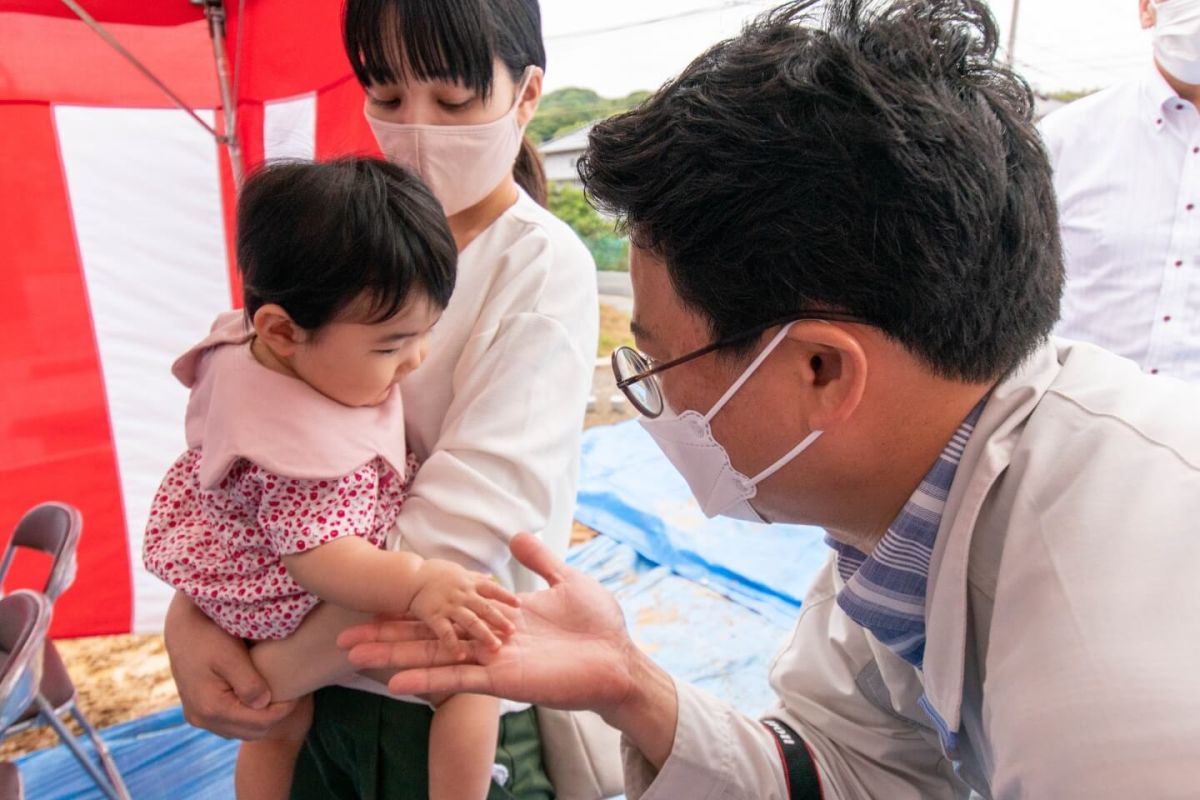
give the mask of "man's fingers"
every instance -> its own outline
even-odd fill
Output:
[[[385,642],[401,642],[429,640],[435,637],[429,627],[423,623],[409,620],[390,620],[390,621],[365,624],[346,629],[337,637],[337,646],[345,650],[361,643],[378,641]]]
[[[492,682],[486,668],[478,665],[460,665],[404,671],[393,676],[388,685],[390,691],[394,694],[408,694],[455,693],[466,692],[480,694],[492,694]]]
[[[343,630],[336,639],[336,646],[342,649],[349,649],[361,643],[381,641],[381,623],[368,623]]]
[[[357,644],[346,654],[349,662],[356,667],[373,669],[390,668],[401,669],[422,668],[453,664],[458,662],[456,650],[449,650],[433,639],[424,641],[388,643],[384,642],[368,642]]]
[[[566,565],[551,552],[537,537],[527,533],[520,533],[513,537],[510,543],[510,549],[517,561],[546,580],[553,587],[563,582],[568,571]]]
[[[452,652],[459,652],[460,642],[454,626],[450,620],[445,618],[438,618],[430,623],[430,627],[434,634],[445,648]]]

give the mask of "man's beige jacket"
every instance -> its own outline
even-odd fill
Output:
[[[927,637],[923,673],[895,656],[841,611],[834,599],[842,584],[831,561],[819,573],[804,602],[793,636],[770,670],[780,706],[764,715],[779,717],[803,737],[816,762],[825,800],[842,800],[982,797],[1011,799],[1200,798],[1200,387],[1141,373],[1134,364],[1092,346],[1056,340],[996,387],[967,446],[948,499],[931,566],[926,607]],[[778,745],[760,723],[686,685],[678,684],[679,716],[673,751],[657,776],[637,752],[626,749],[626,780],[630,800],[771,800],[789,797]],[[957,738],[949,752],[929,715],[917,704],[922,695]]]

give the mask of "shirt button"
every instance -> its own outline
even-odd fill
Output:
[[[1194,146],[1192,150],[1193,154],[1200,154],[1200,146]]]
[[[1183,110],[1184,108],[1183,104],[1176,104],[1175,109],[1178,110]]]
[[[1181,268],[1183,265],[1183,261],[1181,259],[1174,261],[1174,266],[1177,268]]]
[[[1171,321],[1172,317],[1170,315],[1166,315],[1162,318],[1164,322],[1168,322]]]
[[[1150,370],[1150,374],[1157,375],[1159,371],[1157,368],[1153,368]]]

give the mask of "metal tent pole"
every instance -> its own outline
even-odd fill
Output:
[[[119,54],[156,86],[179,108],[185,112],[218,142],[228,148],[235,185],[240,188],[243,172],[240,144],[236,134],[236,104],[230,84],[225,46],[225,11],[221,0],[202,0],[212,38],[217,67],[219,88],[224,112],[226,134],[221,134],[205,120],[144,64],[121,44],[115,37],[74,0],[61,0],[66,6]]]
[[[204,120],[147,67],[123,46],[96,20],[74,0],[61,0],[64,4],[118,53],[160,89],[177,106],[191,116],[194,120],[219,141],[223,139],[212,126]]]
[[[239,139],[237,133],[237,100],[231,85],[228,58],[225,44],[226,38],[226,11],[222,0],[203,0],[204,13],[208,21],[212,43],[225,124],[225,135],[219,138],[228,148],[235,187],[239,189],[242,183],[244,170]],[[239,16],[239,40],[241,37],[241,26],[244,21]]]

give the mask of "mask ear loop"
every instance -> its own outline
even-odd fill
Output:
[[[751,484],[756,485],[767,479],[805,450],[818,438],[822,435],[823,431],[819,430],[814,430],[799,444],[769,467],[750,480]]]
[[[756,371],[763,362],[773,351],[787,334],[795,322],[791,322],[784,326],[762,351],[756,357],[741,375],[727,390],[704,417],[705,422],[709,422],[719,411]]]
[[[541,70],[538,66],[531,64],[526,67],[523,73],[512,103],[508,113],[512,113],[519,105],[529,85],[536,70]]]
[[[722,396],[704,418],[708,423],[715,415],[745,383],[779,344],[798,320],[784,326],[780,331],[751,363],[746,370]],[[768,478],[792,460],[811,445],[824,431],[814,430],[802,441],[774,463],[749,481],[754,486]],[[815,320],[827,324],[826,320]]]

